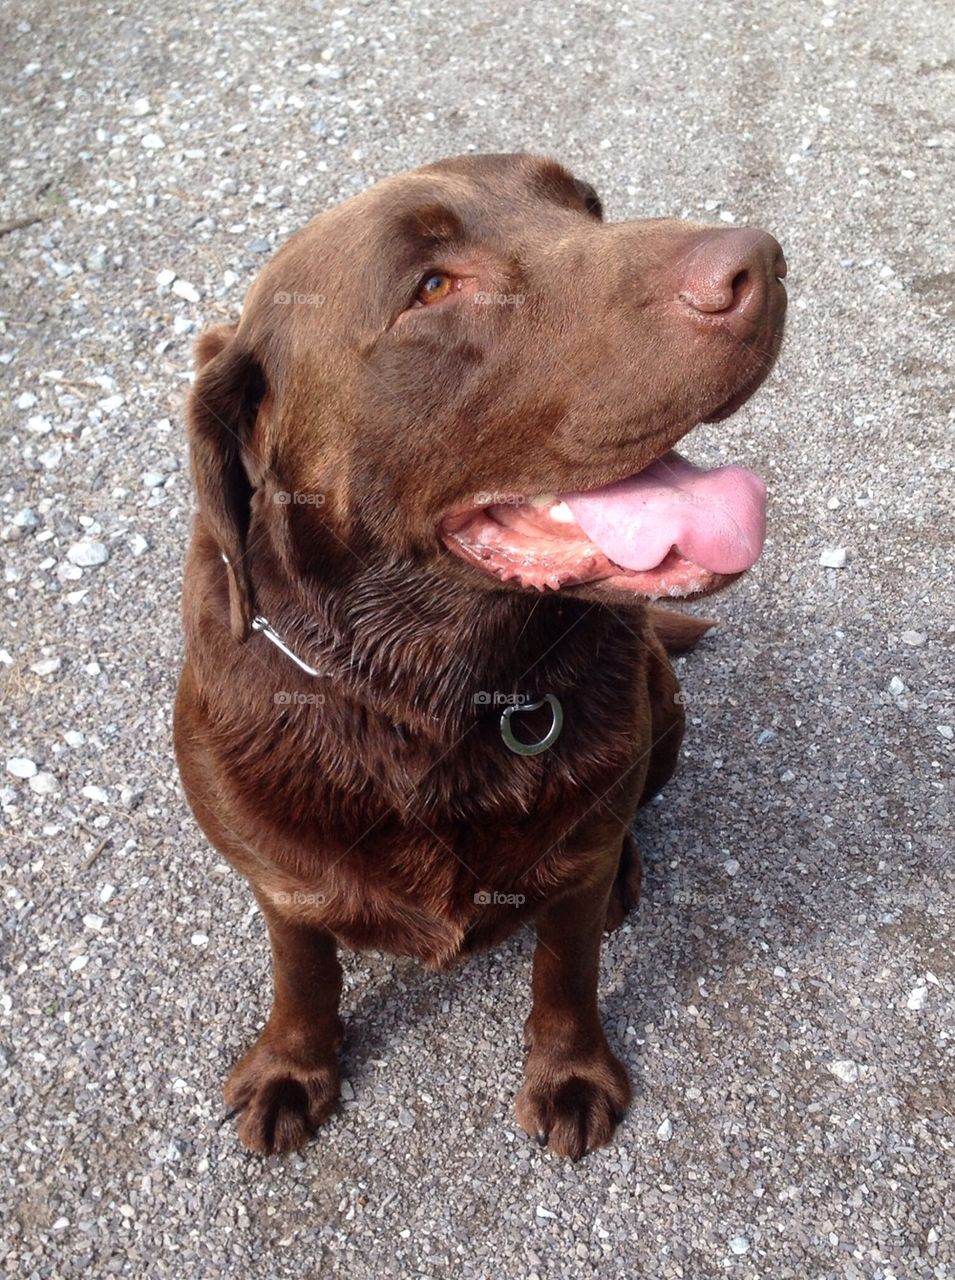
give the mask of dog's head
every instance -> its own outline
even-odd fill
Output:
[[[233,627],[243,634],[252,610],[246,541],[270,533],[301,576],[341,581],[370,566],[405,564],[486,590],[567,590],[599,597],[686,595],[714,590],[754,563],[762,545],[765,495],[758,478],[737,467],[700,472],[672,450],[696,424],[726,417],[747,399],[771,369],[783,331],[785,266],[779,246],[767,233],[661,220],[606,224],[595,190],[549,159],[513,155],[452,158],[382,183],[307,223],[269,262],[250,291],[239,325],[209,330],[196,347],[199,370],[189,409],[193,470],[203,519],[229,562]]]

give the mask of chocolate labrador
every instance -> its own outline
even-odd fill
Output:
[[[452,158],[385,181],[311,221],[279,250],[252,286],[239,322],[202,335],[187,416],[198,509],[185,571],[186,658],[176,703],[175,746],[187,798],[207,838],[248,879],[270,930],[275,995],[265,1030],[231,1072],[225,1092],[243,1142],[263,1154],[296,1148],[336,1107],[341,1039],[339,945],[411,955],[435,969],[532,923],[537,930],[524,1083],[516,1102],[519,1124],[556,1152],[575,1158],[608,1142],[630,1098],[628,1075],[606,1041],[596,1002],[601,935],[638,895],[641,861],[628,827],[636,810],[672,776],[684,719],[666,649],[688,648],[708,625],[648,602],[701,597],[727,585],[758,558],[764,533],[765,488],[740,467],[699,470],[673,448],[696,424],[727,418],[766,378],[780,343],[785,304],[783,254],[770,234],[666,220],[605,223],[596,191],[552,160],[526,154]]]

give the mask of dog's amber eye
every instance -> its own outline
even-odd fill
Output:
[[[453,280],[451,276],[442,272],[434,272],[425,277],[420,284],[416,294],[416,301],[422,304],[427,305],[439,302],[445,299],[451,291],[453,286]]]

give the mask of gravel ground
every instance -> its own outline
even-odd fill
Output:
[[[410,3],[65,3],[4,10],[1,219],[38,219],[2,235],[3,476],[0,497],[5,596],[0,636],[8,767],[1,777],[5,949],[2,1036],[4,1267],[23,1276],[276,1277],[773,1277],[896,1280],[955,1277],[952,1150],[953,874],[947,834],[953,719],[945,651],[952,636],[951,469],[953,49],[949,5],[850,0],[513,3],[465,0],[452,11]],[[667,214],[768,225],[785,245],[791,266],[789,339],[775,378],[733,421],[698,433],[693,457],[743,461],[771,484],[771,537],[762,563],[719,608],[724,628],[681,664],[691,722],[683,771],[639,825],[651,873],[641,909],[604,949],[603,1000],[612,1040],[633,1071],[637,1099],[612,1148],[571,1166],[529,1144],[512,1119],[529,976],[530,936],[438,978],[381,955],[347,959],[347,1084],[341,1112],[302,1154],[266,1163],[243,1152],[222,1117],[221,1080],[268,1010],[265,930],[245,888],[202,839],[187,812],[172,766],[169,717],[180,650],[176,603],[190,504],[180,415],[196,331],[233,315],[265,255],[308,216],[386,174],[465,149],[550,151],[597,185],[613,218]]]

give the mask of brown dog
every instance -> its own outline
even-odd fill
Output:
[[[270,929],[275,999],[265,1030],[232,1072],[225,1090],[245,1144],[265,1154],[297,1147],[336,1105],[340,1040],[338,944],[410,954],[436,968],[533,920],[537,932],[525,1081],[516,1105],[520,1124],[558,1152],[576,1157],[608,1141],[629,1099],[628,1076],[606,1042],[596,1002],[600,940],[638,892],[641,861],[627,829],[635,810],[672,775],[684,722],[665,648],[688,647],[708,624],[648,607],[646,599],[708,594],[754,562],[763,537],[764,493],[758,479],[738,468],[701,472],[670,450],[695,424],[728,416],[764,379],[777,353],[785,307],[782,252],[769,234],[661,220],[605,225],[596,192],[551,160],[519,155],[454,158],[385,182],[313,220],[277,253],[252,288],[238,326],[213,329],[200,339],[188,418],[199,509],[185,573],[186,660],[176,706],[176,751],[188,800],[208,838],[249,880]]]

